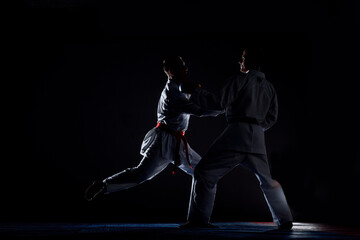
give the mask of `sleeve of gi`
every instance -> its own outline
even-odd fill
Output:
[[[220,102],[220,98],[216,95],[208,91],[201,88],[197,88],[192,94],[190,98],[190,101],[194,103],[204,110],[203,116],[216,116],[220,114],[224,113],[224,109],[221,107]]]
[[[268,130],[270,128],[276,123],[278,115],[278,104],[277,95],[275,91],[272,99],[270,105],[269,109],[265,118],[265,122],[264,120],[261,125],[263,127],[264,131]]]
[[[217,103],[215,97],[214,99],[210,101],[211,97],[209,92],[205,93],[200,90],[196,90],[193,94],[193,99],[190,97],[189,99],[182,93],[180,91],[175,94],[172,95],[172,101],[173,103],[172,108],[177,112],[179,112],[193,115],[201,117],[210,116],[216,116],[224,111],[217,109],[206,109],[205,105],[201,105],[200,103],[202,102],[205,104],[207,98],[209,102],[208,104],[213,104]],[[194,100],[196,101],[191,101]]]

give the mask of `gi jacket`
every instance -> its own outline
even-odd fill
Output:
[[[171,129],[175,131],[186,131],[189,123],[190,115],[193,115],[201,117],[210,116],[216,116],[223,112],[220,106],[218,98],[214,96],[205,90],[197,89],[192,95],[181,92],[181,87],[174,82],[168,80],[162,92],[158,103],[157,112],[157,121],[167,125]],[[144,156],[148,154],[150,148],[154,148],[160,142],[162,157],[166,159],[174,159],[174,151],[177,140],[174,136],[167,132],[154,127],[146,135],[142,143],[140,154],[144,155]],[[181,150],[180,155],[182,159],[186,159],[185,153]],[[183,142],[181,142],[181,149],[183,149]],[[190,146],[187,147],[191,150]]]
[[[266,80],[264,73],[257,71],[251,70],[246,74],[241,72],[229,79],[227,83],[221,91],[221,105],[225,110],[226,118],[229,123],[227,127],[216,141],[218,146],[223,150],[227,150],[252,153],[266,154],[264,131],[270,128],[276,122],[278,113],[278,106],[276,92],[272,84]]]

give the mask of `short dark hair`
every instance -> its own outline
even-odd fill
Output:
[[[175,73],[182,69],[187,69],[187,68],[184,63],[181,56],[168,56],[164,58],[163,63],[163,68],[165,71],[169,71],[169,70]]]
[[[256,70],[260,70],[263,64],[264,58],[264,54],[262,48],[250,47],[249,48],[245,48],[244,51],[246,52],[246,56],[248,63],[248,68],[251,69]]]

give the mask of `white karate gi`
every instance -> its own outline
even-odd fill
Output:
[[[175,136],[161,129],[154,127],[146,135],[142,143],[140,154],[144,156],[140,163],[135,167],[126,169],[118,173],[103,180],[106,186],[106,193],[114,192],[130,188],[142,183],[153,178],[163,170],[171,163],[174,163],[176,146],[177,140]],[[190,94],[181,93],[179,85],[172,81],[168,80],[162,93],[158,103],[157,114],[158,121],[165,125],[172,130],[177,131],[186,131],[189,123],[190,115],[203,116],[215,116],[222,112],[218,110],[212,111],[208,111],[194,102],[200,102],[202,98],[212,98],[206,90],[198,89],[192,94],[195,101],[190,101]],[[192,175],[194,170],[189,166],[186,158],[186,154],[183,141],[180,142],[180,160],[181,164],[178,167],[186,173]],[[193,168],[197,165],[201,157],[188,145],[188,150],[189,160]],[[204,102],[210,102],[207,100]]]
[[[276,93],[272,84],[265,79],[265,75],[260,72],[251,70],[248,74],[240,73],[230,79],[221,92],[221,105],[226,111],[226,117],[229,124],[223,132],[215,141],[195,169],[189,206],[188,220],[194,222],[208,223],[212,213],[218,181],[225,175],[235,167],[239,165],[248,169],[254,173],[258,179],[266,201],[271,212],[274,222],[279,225],[293,220],[292,215],[281,186],[277,181],[272,179],[267,158],[265,143],[264,131],[272,126],[277,121],[278,107]]]

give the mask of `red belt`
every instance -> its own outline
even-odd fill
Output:
[[[186,158],[189,165],[192,170],[193,168],[189,160],[188,147],[187,139],[186,139],[184,131],[176,131],[169,128],[166,124],[159,122],[158,122],[156,126],[158,128],[167,132],[176,137],[177,141],[176,144],[174,165],[175,165],[173,170],[172,173],[175,174],[177,170],[177,167],[181,165],[180,156],[180,145],[181,141],[183,141],[186,154]]]

